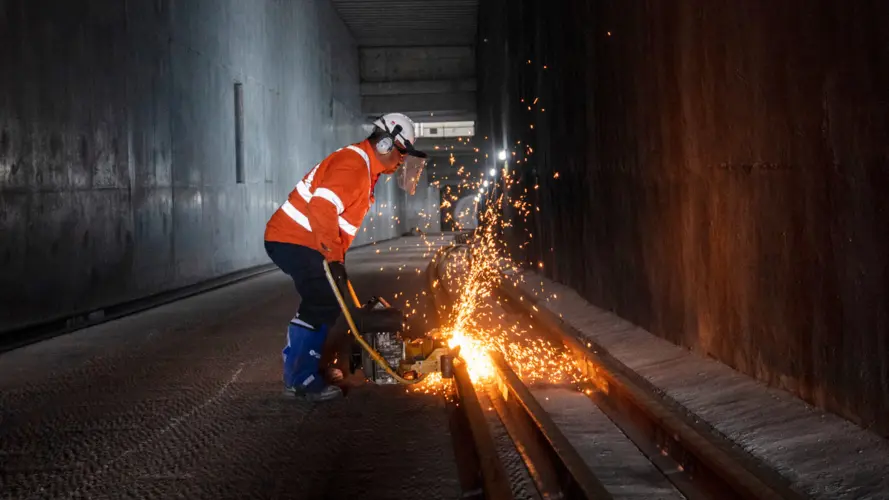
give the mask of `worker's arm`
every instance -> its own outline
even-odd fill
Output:
[[[338,215],[336,207],[332,204],[320,198],[313,197],[309,204],[307,216],[318,248],[328,262],[344,261],[343,241],[339,234],[338,219]]]
[[[339,227],[339,217],[347,207],[354,203],[362,194],[367,197],[367,169],[362,159],[349,150],[338,153],[337,157],[332,158],[323,178],[319,179],[313,190],[313,196],[308,206],[308,218],[318,247],[328,262],[343,262],[345,250]]]

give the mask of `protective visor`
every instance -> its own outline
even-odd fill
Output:
[[[414,150],[408,152],[403,161],[396,171],[396,176],[399,187],[412,196],[415,194],[416,188],[426,164],[427,160],[425,153]]]

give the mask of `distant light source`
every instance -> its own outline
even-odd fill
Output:
[[[498,159],[501,161],[505,161],[507,158],[507,153],[505,150],[501,150],[498,154]]]
[[[483,184],[485,186],[483,187],[488,187],[490,183],[489,182],[488,180],[485,180]]]
[[[491,176],[495,176],[496,174],[496,170],[495,168],[491,168],[489,172],[489,173]]]

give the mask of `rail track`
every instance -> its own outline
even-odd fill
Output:
[[[496,382],[474,387],[464,365],[455,362],[454,383],[447,397],[451,415],[451,429],[462,470],[465,497],[497,499],[526,498],[597,498],[780,499],[805,498],[803,494],[791,488],[786,480],[685,411],[594,344],[581,341],[582,337],[505,278],[496,298],[505,312],[534,326],[534,331],[568,352],[589,383],[577,384],[525,384],[501,354],[492,354]],[[429,289],[441,317],[451,313],[452,298],[443,264],[465,245],[457,244],[439,250],[427,269]],[[509,440],[495,438],[505,434]]]

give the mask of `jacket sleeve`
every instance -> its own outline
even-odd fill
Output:
[[[366,197],[368,192],[367,168],[362,159],[350,151],[343,151],[332,158],[324,176],[313,185],[313,196],[308,206],[308,216],[317,247],[329,262],[344,261],[345,255],[344,243],[340,234],[339,219],[344,210],[356,201],[363,191]],[[353,160],[348,155],[356,156]]]

